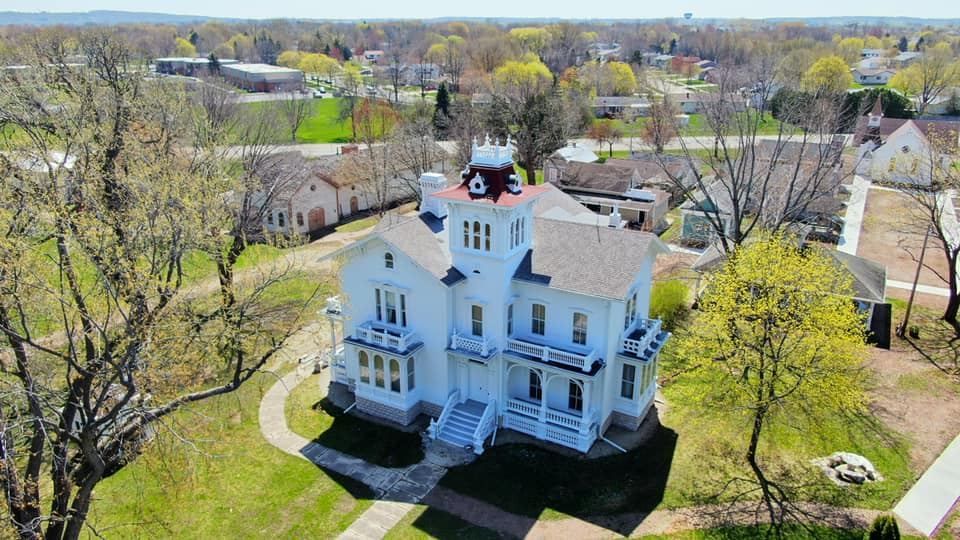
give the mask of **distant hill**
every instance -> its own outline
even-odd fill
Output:
[[[97,10],[86,12],[39,12],[35,13],[4,11],[0,11],[0,26],[11,25],[45,26],[54,25],[109,25],[139,23],[168,24],[182,24],[207,21],[213,19],[232,22],[245,20],[241,19],[218,17],[210,17],[195,15],[183,15],[158,13]]]
[[[43,26],[56,25],[109,25],[139,23],[168,24],[183,24],[203,22],[209,20],[220,20],[228,22],[241,22],[248,19],[239,18],[143,12],[97,10],[85,12],[24,12],[0,11],[0,26],[11,25]],[[853,24],[887,26],[935,26],[960,25],[960,19],[947,19],[873,16],[839,16],[828,17],[798,18],[794,17],[768,18],[762,20],[769,23],[792,22],[804,22],[810,25],[848,25]],[[543,24],[557,22],[565,19],[553,17],[533,18],[450,17],[446,16],[425,20],[429,22],[447,22],[451,21],[478,22],[492,22],[504,24]],[[739,19],[698,18],[694,15],[689,24],[710,24],[721,25],[732,20],[743,20]],[[591,18],[595,22],[630,22],[660,20],[665,19],[635,19]],[[398,19],[363,18],[368,22],[394,20]],[[328,20],[330,19],[299,18],[296,20],[313,21]],[[356,22],[362,19],[353,19],[337,20],[337,22]]]

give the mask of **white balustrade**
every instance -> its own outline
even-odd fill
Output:
[[[462,350],[483,356],[488,356],[493,347],[488,339],[481,337],[468,337],[454,332],[451,338],[451,344],[450,348],[454,350]]]
[[[577,416],[552,409],[547,409],[546,414],[546,420],[549,422],[555,423],[571,429],[580,430],[582,418]]]
[[[552,348],[548,346],[511,338],[507,340],[507,350],[513,352],[537,358],[543,361],[549,361],[571,366],[586,372],[590,370],[596,358],[596,352],[592,349],[585,354]]]
[[[393,330],[375,326],[372,323],[368,322],[355,327],[355,336],[359,339],[371,344],[398,350],[406,350],[408,346],[416,342],[416,337],[414,333],[406,330]]]
[[[640,358],[643,353],[650,345],[653,340],[660,334],[662,323],[660,319],[643,319],[635,322],[636,326],[631,328],[624,332],[624,336],[621,347],[623,351],[634,355]],[[644,328],[644,335],[638,340],[627,337],[633,333],[636,328]]]
[[[507,409],[510,411],[534,417],[539,417],[540,408],[538,405],[515,399],[509,399],[507,402]]]

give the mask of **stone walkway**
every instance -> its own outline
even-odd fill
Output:
[[[446,472],[445,468],[427,460],[403,469],[392,469],[379,466],[323,446],[294,433],[287,425],[285,414],[285,404],[290,391],[312,373],[312,365],[302,365],[273,385],[264,396],[259,410],[259,421],[262,433],[269,442],[283,451],[310,461],[323,469],[333,471],[359,481],[373,489],[378,500],[356,520],[340,537],[346,539],[380,539],[402,519],[404,515],[432,489]]]
[[[960,436],[958,436],[926,471],[893,510],[896,515],[927,536],[931,536],[940,526],[960,499]]]

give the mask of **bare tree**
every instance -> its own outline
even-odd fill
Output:
[[[221,162],[210,153],[189,155],[182,150],[189,112],[183,89],[163,81],[148,81],[129,76],[127,48],[106,33],[88,33],[79,42],[89,65],[84,71],[69,68],[63,41],[31,43],[31,69],[5,74],[0,93],[0,120],[25,136],[1,141],[5,180],[0,186],[0,213],[4,215],[0,259],[0,332],[14,360],[4,371],[0,394],[0,483],[9,523],[21,539],[77,539],[82,535],[96,486],[136,460],[168,415],[189,404],[234,391],[256,374],[273,356],[293,330],[291,325],[275,319],[262,304],[267,288],[284,277],[277,272],[234,292],[235,303],[200,314],[201,305],[186,299],[184,256],[195,250],[211,251],[231,240],[220,232],[232,229],[235,217],[224,195],[237,188],[234,175],[214,173]],[[222,369],[200,384],[198,357],[216,358]]]
[[[650,115],[641,132],[641,139],[652,147],[657,154],[663,153],[664,147],[678,135],[676,118],[678,111],[665,95],[663,102],[652,102],[650,106]]]
[[[299,129],[307,119],[317,114],[311,99],[307,99],[295,92],[289,92],[283,99],[279,101],[281,111],[290,129],[291,137],[291,142],[296,142],[297,133]]]
[[[817,204],[835,195],[842,177],[839,165],[843,141],[834,137],[840,118],[842,95],[822,95],[810,100],[802,100],[784,107],[786,112],[773,135],[762,137],[769,119],[764,111],[749,106],[739,89],[752,87],[759,78],[753,68],[717,70],[717,93],[701,94],[701,113],[712,147],[698,138],[680,136],[678,140],[682,154],[696,174],[694,178],[672,176],[668,161],[660,158],[661,167],[685,199],[709,198],[712,203],[702,210],[702,214],[724,252],[730,252],[754,231],[760,229],[776,231],[788,224],[803,221]]]

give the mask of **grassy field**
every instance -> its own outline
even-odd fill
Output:
[[[682,136],[703,136],[714,135],[702,114],[689,114],[689,125],[683,127],[680,131]],[[639,138],[645,124],[649,121],[649,117],[639,117],[631,124],[626,123],[619,119],[610,120],[622,131],[624,140],[628,139],[632,129],[635,138]],[[757,130],[758,135],[776,135],[780,128],[780,123],[769,114],[765,113]],[[791,133],[792,131],[789,126],[784,126],[784,133]],[[594,123],[605,121],[604,119],[595,119]],[[589,137],[585,133],[582,137]]]
[[[346,233],[347,232],[355,232],[363,230],[376,225],[380,218],[377,216],[371,216],[364,218],[355,220],[344,223],[335,227],[336,232]]]
[[[169,426],[176,436],[165,430],[143,457],[98,487],[90,521],[97,530],[111,538],[332,538],[342,531],[371,504],[373,494],[361,484],[329,474],[300,458],[286,454],[270,445],[260,434],[257,415],[261,395],[277,380],[272,374],[262,374],[237,391],[177,414]],[[179,436],[192,443],[180,442]]]
[[[306,119],[297,132],[297,143],[346,143],[351,141],[352,133],[349,120],[341,122],[338,118],[338,105],[342,98],[327,98],[310,100],[314,115]],[[289,128],[285,126],[285,121],[279,120],[284,123],[280,125],[274,142],[281,144],[291,143]],[[262,107],[263,103],[256,102],[245,105],[253,109]]]

